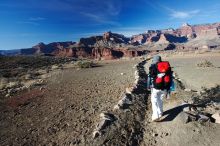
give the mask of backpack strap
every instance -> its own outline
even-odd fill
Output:
[[[156,78],[157,74],[157,65],[155,64],[151,64],[151,66],[149,68],[149,73],[150,77],[155,78]]]

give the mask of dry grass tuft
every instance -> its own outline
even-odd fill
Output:
[[[213,63],[207,60],[205,60],[199,63],[197,63],[197,67],[204,67],[202,68],[209,67],[214,67],[214,65],[212,64]]]

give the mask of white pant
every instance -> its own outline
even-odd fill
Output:
[[[151,97],[152,109],[153,113],[152,116],[152,120],[154,120],[161,117],[163,113],[163,100],[162,102],[163,97],[165,97],[167,93],[167,91],[165,90],[158,90],[154,88],[152,88],[151,93]]]

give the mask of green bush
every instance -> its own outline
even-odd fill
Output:
[[[92,68],[94,64],[92,61],[82,60],[84,61],[78,61],[76,62],[76,66],[80,68]]]

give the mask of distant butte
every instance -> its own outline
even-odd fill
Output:
[[[10,55],[16,54],[25,55],[47,55],[65,57],[87,58],[94,59],[115,59],[123,57],[133,57],[142,55],[147,53],[150,51],[171,50],[176,49],[183,49],[188,48],[193,49],[197,49],[201,47],[207,46],[207,48],[215,48],[220,46],[220,41],[219,37],[220,33],[220,23],[207,24],[199,25],[189,25],[188,23],[184,23],[180,28],[176,29],[168,28],[170,29],[156,30],[149,30],[142,34],[134,35],[129,38],[121,34],[114,33],[110,31],[106,32],[101,36],[93,36],[86,38],[82,38],[77,42],[55,42],[47,44],[40,43],[32,47],[33,48],[21,49],[18,53],[18,51],[11,52]],[[0,52],[1,55],[7,55],[7,52],[1,51]],[[214,43],[209,43],[211,39],[215,39]]]

